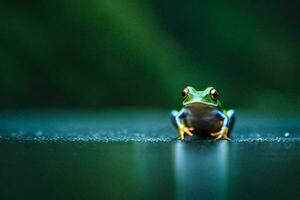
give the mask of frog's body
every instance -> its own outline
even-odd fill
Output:
[[[175,110],[171,112],[171,118],[174,125],[178,130],[179,134],[178,138],[183,140],[185,134],[192,136],[193,134],[197,134],[201,136],[215,137],[217,139],[223,138],[228,140],[234,123],[235,113],[233,110],[227,110],[223,109],[219,100],[217,91],[213,87],[209,87],[203,91],[198,91],[191,87],[186,87],[182,93],[184,99],[183,104],[183,108],[179,112]]]

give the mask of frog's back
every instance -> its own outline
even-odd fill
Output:
[[[223,122],[216,114],[218,108],[214,106],[209,105],[195,102],[196,103],[191,103],[184,106],[184,108],[185,116],[184,121],[187,127],[191,127],[194,128],[193,134],[199,134],[205,136],[209,136],[210,133],[218,132],[221,129]]]

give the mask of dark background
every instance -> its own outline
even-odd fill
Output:
[[[133,0],[129,1],[117,0],[84,1],[72,0],[57,0],[47,1],[30,0],[26,1],[2,1],[0,8],[0,67],[0,105],[1,109],[20,108],[39,108],[60,107],[83,108],[107,108],[123,106],[145,106],[169,108],[179,107],[181,101],[180,92],[184,86],[191,85],[201,90],[211,85],[217,88],[226,107],[240,108],[262,112],[300,113],[299,103],[300,95],[298,78],[300,72],[298,55],[299,49],[299,3],[279,0],[273,1],[199,1]]]

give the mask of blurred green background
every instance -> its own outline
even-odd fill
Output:
[[[224,106],[264,112],[273,112],[300,113],[300,93],[298,79],[300,71],[299,64],[299,22],[297,1],[254,1],[250,0],[225,2],[219,1],[185,1],[147,0],[143,1],[101,0],[97,1],[59,0],[45,1],[29,0],[27,1],[2,1],[0,8],[0,62],[0,105],[1,109],[20,108],[68,107],[77,108],[107,108],[123,106],[146,106],[168,108],[179,108],[181,101],[180,92],[184,86],[191,85],[199,89],[203,89],[210,85],[218,88]]]

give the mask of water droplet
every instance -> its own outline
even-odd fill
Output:
[[[283,134],[285,135],[283,136],[287,137],[291,134],[288,132],[287,132]]]

